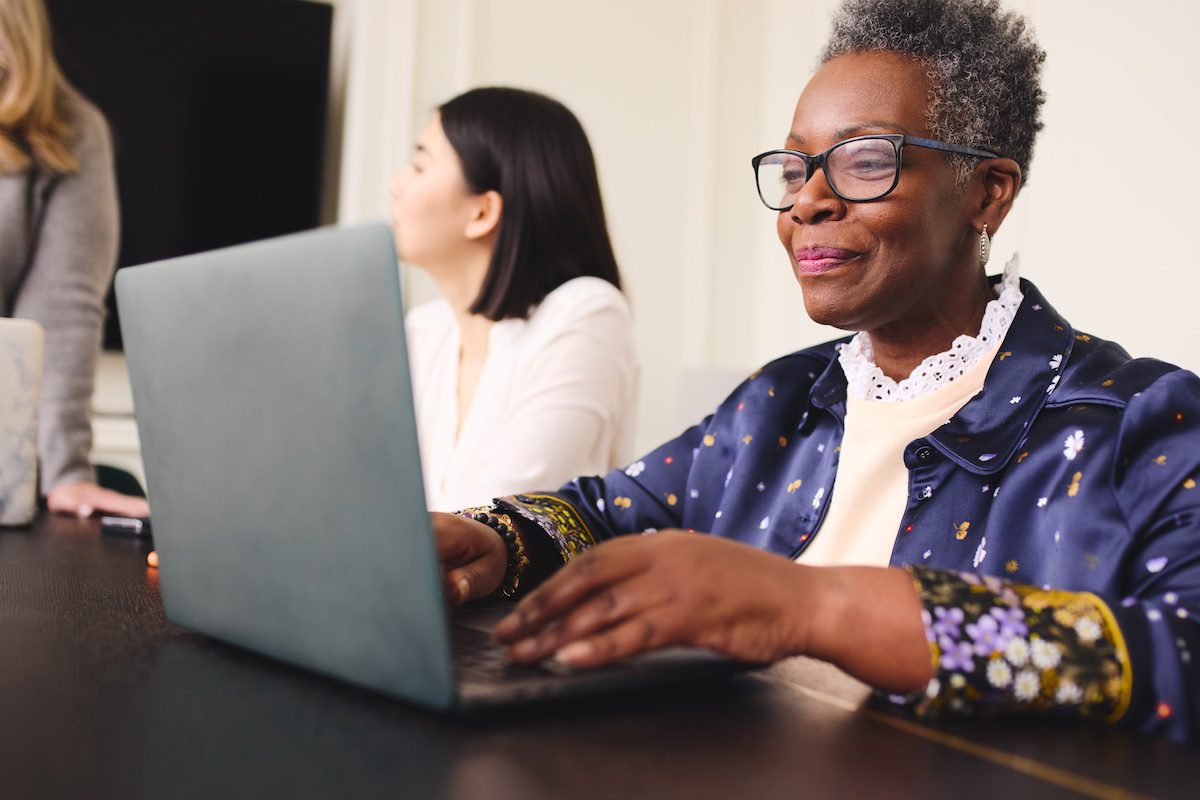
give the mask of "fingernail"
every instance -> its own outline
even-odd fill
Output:
[[[516,609],[511,612],[501,620],[497,628],[503,627],[505,636],[512,637],[520,636],[521,632],[529,630],[529,616],[523,613],[519,605]]]
[[[558,650],[554,655],[554,660],[560,663],[568,665],[573,665],[590,657],[594,653],[594,648],[592,644],[588,642],[574,642]]]
[[[84,504],[79,506],[77,510],[77,514],[80,519],[89,518],[95,510],[89,505]]]
[[[518,614],[514,613],[507,614],[496,626],[493,630],[493,635],[498,638],[508,638],[513,636],[520,629],[522,622]]]
[[[458,599],[460,602],[468,599],[470,591],[470,584],[466,578],[460,578],[457,583],[456,586],[458,594]]]
[[[510,653],[513,658],[519,660],[530,660],[536,657],[539,649],[536,640],[532,638],[527,638],[515,644],[511,649]]]

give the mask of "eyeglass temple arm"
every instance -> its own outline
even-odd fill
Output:
[[[999,158],[998,154],[988,151],[943,143],[938,141],[905,135],[904,142],[926,148],[967,155],[983,158]]]

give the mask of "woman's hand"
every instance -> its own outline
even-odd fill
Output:
[[[817,571],[743,544],[712,536],[678,531],[667,531],[645,536],[630,535],[607,542],[575,559],[526,597],[494,631],[498,641],[511,645],[510,656],[518,662],[532,662],[553,655],[573,666],[597,666],[648,650],[677,645],[707,648],[749,662],[768,662],[806,651],[817,587],[811,579]]]
[[[146,498],[127,495],[103,488],[93,482],[78,481],[59,485],[47,494],[47,506],[51,512],[74,515],[82,519],[88,517],[97,512],[133,517],[147,517],[151,514]]]
[[[514,661],[529,662],[553,656],[575,667],[596,667],[649,650],[676,645],[706,648],[749,662],[765,663],[800,654],[831,662],[857,678],[885,691],[904,692],[925,687],[933,673],[921,612],[922,606],[910,576],[904,569],[867,567],[809,567],[728,539],[680,531],[667,531],[648,536],[629,535],[605,543],[573,560],[522,601],[495,629],[496,640],[510,645]]]
[[[508,552],[503,540],[495,531],[482,523],[454,514],[434,512],[430,515],[437,543],[438,558],[442,569],[444,590],[447,598],[455,604],[489,595],[499,587],[504,577],[508,562]]]

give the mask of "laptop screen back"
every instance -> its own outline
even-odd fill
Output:
[[[454,686],[436,556],[424,503],[397,268],[390,231],[379,225],[326,229],[121,270],[116,286],[155,529],[165,609],[172,620],[230,642],[365,686],[443,708],[453,702]]]

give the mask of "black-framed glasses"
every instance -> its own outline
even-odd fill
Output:
[[[900,176],[903,147],[909,145],[982,158],[997,158],[997,153],[901,134],[875,134],[854,137],[837,143],[820,154],[810,155],[795,150],[783,149],[768,151],[752,158],[760,200],[769,208],[776,211],[791,210],[797,195],[818,168],[824,170],[827,182],[837,196],[848,202],[867,202],[884,197],[897,186]]]

